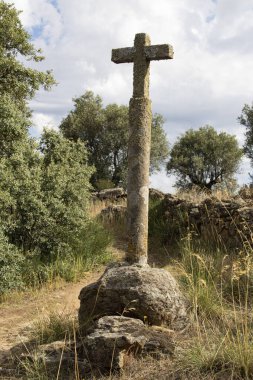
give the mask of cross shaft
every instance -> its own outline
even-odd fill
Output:
[[[173,50],[172,46],[166,44],[162,45],[151,45],[150,38],[147,34],[141,33],[135,35],[134,47],[121,48],[112,50],[112,61],[115,63],[134,63],[133,88],[133,96],[130,100],[129,109],[129,126],[128,163],[127,202],[127,219],[128,241],[128,249],[126,255],[126,260],[131,263],[136,263],[144,265],[147,263],[148,214],[149,180],[150,153],[151,137],[151,124],[152,120],[151,105],[149,97],[149,86],[150,60],[173,59]]]

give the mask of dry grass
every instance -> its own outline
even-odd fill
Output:
[[[31,328],[30,334],[30,338],[35,341],[39,344],[50,343],[56,341],[63,340],[67,337],[69,339],[73,339],[74,333],[77,329],[77,316],[69,313],[60,312],[51,312],[51,313],[40,316],[33,324]]]
[[[194,203],[200,203],[209,198],[215,198],[220,201],[225,201],[230,200],[233,195],[228,189],[222,189],[218,188],[211,191],[206,190],[198,188],[199,187],[194,187],[190,190],[184,190],[178,191],[175,195],[179,198]]]
[[[178,334],[176,352],[173,360],[165,357],[159,361],[149,357],[137,360],[130,356],[124,370],[119,374],[112,374],[108,377],[96,377],[100,380],[225,380],[249,380],[253,379],[253,261],[253,241],[246,241],[241,251],[236,256],[232,256],[228,251],[216,248],[207,241],[196,242],[190,233],[178,243],[178,258],[172,264],[171,259],[160,263],[164,266],[169,263],[169,270],[175,274],[191,304],[190,315],[192,323],[190,329],[183,334]],[[43,316],[33,328],[33,336],[39,342],[46,342],[71,337],[76,343],[76,326],[71,315],[52,315]],[[36,379],[45,380],[58,379],[61,372],[61,361],[55,376],[48,374],[44,364],[35,357],[34,362],[26,363],[27,379]],[[120,223],[112,220],[104,223],[105,228],[115,232],[114,236],[122,242],[124,238],[124,221]],[[101,210],[111,204],[107,201],[96,201],[91,206],[91,212],[92,216],[98,216]],[[78,371],[78,362],[77,357],[71,376],[65,378],[70,380],[93,379]],[[197,203],[211,195],[190,192],[183,195],[190,200]],[[226,195],[222,193],[214,195],[224,200]],[[159,247],[165,254],[169,248]],[[125,200],[116,204],[125,205]],[[154,247],[155,253],[158,247]]]
[[[126,198],[120,198],[115,200],[107,199],[103,200],[95,199],[91,200],[90,204],[89,211],[91,217],[94,218],[98,217],[102,210],[113,204],[115,205],[122,206],[126,206],[127,201]]]

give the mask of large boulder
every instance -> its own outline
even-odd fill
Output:
[[[79,297],[80,301],[79,318],[80,327],[84,330],[88,326],[90,322],[104,316],[116,315],[120,315],[139,319],[151,325],[165,325],[172,329],[180,330],[186,326],[187,322],[187,303],[179,288],[177,283],[171,274],[164,269],[150,268],[149,266],[129,265],[125,263],[117,263],[107,269],[98,281],[83,288],[80,293]]]
[[[83,340],[83,357],[91,371],[103,373],[123,369],[129,355],[140,356],[150,355],[158,359],[164,356],[172,356],[174,351],[175,347],[171,331],[165,329],[158,331],[145,325],[141,320],[118,316],[106,316],[98,320],[92,330]]]

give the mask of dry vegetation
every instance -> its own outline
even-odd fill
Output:
[[[252,318],[253,292],[253,240],[244,242],[243,247],[236,255],[226,251],[226,247],[222,247],[210,241],[202,241],[188,230],[188,234],[180,238],[173,249],[173,259],[168,253],[171,247],[159,246],[159,241],[154,240],[151,246],[153,263],[173,271],[190,301],[190,309],[191,323],[188,329],[176,335],[177,346],[173,360],[165,357],[159,361],[148,357],[138,360],[130,356],[123,374],[110,374],[106,377],[95,377],[100,379],[117,380],[165,379],[169,380],[204,379],[228,380],[253,379],[253,322]],[[63,340],[62,353],[65,347],[71,348],[74,356],[73,367],[70,374],[64,375],[64,363],[59,359],[57,371],[53,374],[48,370],[40,355],[29,357],[19,362],[18,373],[23,379],[39,379],[43,380],[56,379],[96,379],[92,375],[88,378],[81,370],[80,365],[75,354],[75,345],[78,335],[78,328],[74,314],[53,312],[42,316],[30,328],[30,340],[35,346],[59,340]],[[105,228],[116,231],[115,235],[119,240],[115,245],[124,243],[124,220],[115,220],[108,218],[104,220]],[[100,201],[91,204],[91,212],[93,216],[97,216],[103,208],[109,205],[108,201]],[[201,200],[207,195],[196,193],[186,193],[185,197],[196,202]],[[224,200],[224,193],[219,197]],[[31,348],[27,347],[28,353]]]

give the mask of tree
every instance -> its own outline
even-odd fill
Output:
[[[45,253],[51,252],[68,251],[72,251],[80,245],[82,238],[82,233],[89,219],[88,214],[88,203],[91,185],[89,181],[94,169],[88,165],[88,155],[87,150],[81,141],[74,142],[65,138],[59,133],[55,131],[45,130],[41,138],[40,145],[40,152],[42,153],[40,185],[42,202],[47,211],[46,219],[40,237],[47,236],[47,239],[41,240],[40,245],[41,251]]]
[[[240,123],[246,127],[246,130],[245,135],[246,139],[244,145],[244,151],[247,157],[250,158],[252,166],[253,166],[253,105],[252,103],[251,108],[249,105],[245,104],[242,110],[242,114],[240,115],[238,119]],[[253,175],[250,175],[251,179],[253,179]]]
[[[197,130],[190,129],[183,135],[179,138],[172,148],[169,161],[167,165],[167,170],[168,174],[175,174],[178,178],[176,186],[180,188],[188,188],[194,185],[204,189],[211,189],[216,184],[231,180],[238,169],[243,152],[239,147],[235,136],[230,135],[224,132],[217,133],[213,127],[207,125]]]
[[[88,203],[90,191],[90,177],[94,170],[88,163],[88,153],[84,143],[78,140],[71,141],[54,131],[44,131],[39,143],[29,136],[29,128],[31,124],[31,112],[27,103],[41,86],[48,90],[55,82],[50,71],[43,72],[24,66],[25,60],[40,62],[43,58],[30,42],[30,36],[23,28],[19,19],[19,13],[13,6],[0,0],[0,177],[0,293],[19,287],[31,282],[40,283],[47,275],[46,265],[50,265],[50,275],[61,274],[67,279],[78,258],[78,270],[86,268],[87,264],[102,260],[109,239],[97,224],[89,220]]]
[[[44,59],[39,49],[35,49],[33,45],[30,41],[30,36],[23,27],[19,19],[19,12],[14,8],[13,4],[8,4],[0,0],[0,124],[1,128],[0,145],[0,157],[9,156],[22,147],[25,140],[29,140],[28,130],[31,124],[31,112],[28,107],[27,103],[41,86],[48,90],[55,82],[50,71],[43,72],[26,66],[17,58],[22,57],[22,61],[30,61],[39,62]]]
[[[29,138],[28,132],[28,128],[31,122],[28,113],[25,109],[20,109],[17,105],[14,99],[8,93],[0,94],[0,125],[1,129],[0,140],[0,159],[5,157],[9,157],[17,151],[22,148],[24,141],[28,142]]]
[[[13,4],[8,4],[1,0],[0,1],[0,85],[0,95],[8,94],[14,101],[19,109],[25,110],[27,106],[26,102],[33,97],[36,91],[42,86],[46,89],[48,89],[55,83],[51,71],[43,72],[27,67],[17,59],[19,55],[29,61],[39,62],[45,58],[41,54],[40,49],[35,49],[33,45],[30,41],[30,36],[23,27],[19,19],[19,12],[14,8]]]
[[[66,137],[75,141],[79,138],[86,143],[87,148],[90,155],[90,164],[95,165],[96,171],[92,178],[92,184],[98,186],[101,181],[106,180],[116,185],[120,183],[126,183],[127,161],[127,149],[129,132],[128,125],[128,107],[123,105],[109,104],[104,108],[102,104],[102,97],[94,95],[92,91],[87,91],[85,94],[74,100],[74,110],[61,122],[60,129]],[[168,156],[168,144],[165,132],[163,128],[164,121],[161,115],[155,114],[152,121],[151,163],[150,172],[158,171]]]
[[[72,250],[80,236],[80,232],[87,221],[87,204],[89,189],[89,180],[93,170],[87,163],[87,150],[80,141],[72,142],[55,132],[45,131],[39,145],[29,136],[30,118],[31,112],[27,104],[41,85],[47,90],[55,83],[50,71],[43,72],[27,67],[18,60],[19,56],[30,61],[40,62],[43,58],[30,42],[30,36],[24,29],[19,19],[19,13],[12,5],[0,0],[0,124],[1,128],[0,147],[0,222],[9,241],[24,252],[30,252],[35,251],[45,257],[64,249]]]
[[[81,141],[75,142],[71,141],[54,131],[44,131],[39,146],[34,145],[29,149],[18,152],[0,160],[0,220],[10,242],[25,252],[37,252],[42,260],[46,260],[57,252],[71,252],[80,242],[82,232],[88,221],[88,204],[90,185],[89,179],[94,169],[87,164],[87,151]]]
[[[31,241],[31,226],[40,214],[43,207],[40,197],[40,158],[36,150],[36,146],[28,131],[31,124],[31,112],[28,106],[28,102],[42,85],[47,90],[55,83],[51,72],[43,72],[24,66],[24,60],[38,62],[44,59],[30,42],[30,36],[23,27],[19,19],[19,13],[12,4],[8,4],[0,0],[0,125],[1,129],[0,144],[0,212],[1,223],[9,240],[25,250],[27,247],[28,235]],[[21,56],[23,63],[19,60]]]

